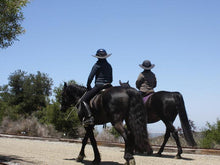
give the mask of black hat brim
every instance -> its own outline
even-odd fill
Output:
[[[91,55],[94,57],[101,59],[105,59],[109,57],[110,56],[112,55],[110,54],[105,55],[107,56],[103,56]]]
[[[141,64],[138,65],[145,70],[151,70],[155,65],[156,64],[152,64],[150,67],[146,67]]]

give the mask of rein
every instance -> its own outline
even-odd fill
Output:
[[[77,102],[74,107],[77,107],[81,101],[81,100],[83,97],[87,92],[88,91],[86,91]],[[69,116],[70,116],[74,109],[73,107],[72,109],[68,115],[65,120],[68,120]]]

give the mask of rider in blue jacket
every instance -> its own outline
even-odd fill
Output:
[[[112,54],[107,54],[107,52],[103,49],[98,49],[96,53],[96,55],[92,55],[97,58],[98,58],[97,62],[94,64],[88,78],[87,83],[87,91],[83,97],[82,96],[80,104],[81,108],[80,109],[84,112],[85,116],[84,120],[83,118],[83,123],[85,126],[94,124],[94,118],[92,115],[89,104],[90,100],[100,91],[104,88],[105,85],[110,84],[111,84],[113,79],[112,72],[112,68],[110,64],[108,62],[106,58],[110,56]],[[95,76],[95,85],[92,89],[91,87],[91,83],[93,80]]]

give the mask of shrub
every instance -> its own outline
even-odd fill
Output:
[[[96,136],[96,140],[110,142],[118,142],[117,138],[113,137],[115,136],[113,135],[108,131],[110,130],[104,129],[103,128],[102,132],[101,132]]]
[[[203,130],[205,131],[202,131],[203,135],[203,139],[201,140],[201,144],[200,144],[202,148],[215,148],[215,146],[220,144],[220,120],[218,119],[217,118],[217,122],[212,125],[211,124],[207,122],[206,126],[209,127]]]
[[[60,105],[58,102],[54,102],[51,104],[49,104],[44,108],[40,111],[34,113],[34,117],[35,115],[41,123],[44,124],[48,125],[49,124],[53,125],[54,127],[57,131],[65,133],[65,136],[68,137],[72,137],[77,138],[80,136],[79,129],[81,127],[82,127],[78,118],[77,111],[78,110],[74,107],[69,108],[66,113],[61,112],[60,109]],[[69,115],[70,111],[72,111],[72,112],[67,120],[67,117]],[[75,108],[73,111],[72,110],[74,108]]]
[[[106,127],[106,128],[102,130],[102,133],[101,131],[98,135],[97,133],[96,139],[102,141],[115,142],[124,143],[124,141],[121,135],[116,131],[114,127],[110,126],[111,127]]]

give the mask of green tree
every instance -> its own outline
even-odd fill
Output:
[[[4,102],[7,102],[8,104],[10,97],[8,85],[2,85],[4,86],[0,86],[0,100]]]
[[[204,148],[214,148],[216,144],[219,145],[220,145],[220,120],[218,119],[217,118],[217,122],[213,124],[211,124],[207,122],[207,128],[203,131],[202,132],[204,136],[204,137],[201,142],[201,147]]]
[[[52,79],[47,76],[49,75],[40,72],[38,71],[36,75],[32,74],[26,74],[28,73],[20,70],[17,70],[9,76],[9,82],[8,87],[9,85],[9,89],[8,93],[4,92],[4,96],[8,96],[9,95],[8,103],[10,106],[14,106],[20,114],[30,114],[34,111],[36,111],[40,110],[45,107],[46,107],[49,101],[49,97],[51,94]]]
[[[25,31],[23,27],[21,25],[22,20],[23,22],[24,16],[22,10],[23,6],[24,8],[29,1],[30,0],[1,0],[0,3],[0,48],[6,48],[12,45],[15,40],[19,40],[17,38],[17,36],[24,33]]]
[[[4,117],[4,116],[8,116],[10,119],[15,120],[19,118],[19,115],[16,109],[17,108],[12,108],[12,106],[10,106],[11,96],[9,89],[9,86],[7,85],[2,85],[4,86],[0,86],[0,123]]]
[[[53,92],[55,97],[56,98],[49,101],[49,96],[51,96],[51,91],[52,79],[49,78],[48,75],[37,71],[37,74],[29,74],[26,72],[19,70],[17,70],[9,76],[9,81],[8,85],[0,86],[0,121],[6,116],[14,121],[18,119],[31,117],[36,117],[40,123],[49,125],[53,125],[56,130],[64,133],[69,137],[81,137],[82,131],[82,126],[78,118],[77,109],[76,107],[70,107],[65,113],[60,111],[61,96],[63,87],[61,83],[58,88],[56,86]],[[74,81],[69,81],[69,83],[77,83]]]
[[[4,115],[5,104],[0,97],[0,124],[2,120]]]

